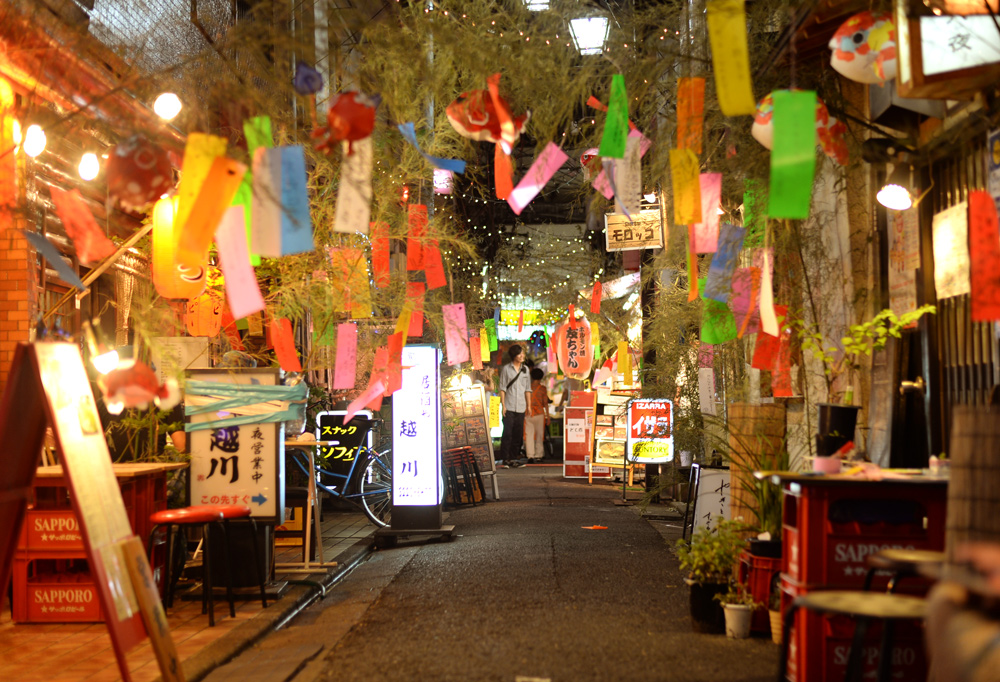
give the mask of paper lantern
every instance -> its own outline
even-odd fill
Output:
[[[832,51],[831,66],[842,75],[852,81],[868,84],[882,84],[895,78],[897,74],[896,28],[890,12],[878,12],[864,11],[852,16],[839,27],[827,45]]]
[[[580,379],[585,379],[589,377],[592,366],[593,355],[592,350],[591,326],[586,317],[575,320],[571,327],[568,315],[556,327],[552,340],[560,367],[564,375],[571,378]]]
[[[590,148],[581,154],[580,161],[584,176],[584,181],[589,182],[593,174],[591,163],[598,155],[598,148]]]
[[[221,331],[223,302],[221,297],[210,291],[202,295],[192,299],[187,303],[185,314],[185,326],[190,335],[196,337],[214,337]]]
[[[178,227],[175,220],[178,208],[178,198],[172,197],[157,200],[152,213],[153,227],[153,239],[152,271],[154,284],[159,295],[165,298],[182,299],[191,299],[200,296],[205,288],[207,265],[190,268],[179,265],[176,260],[177,234]]]
[[[135,135],[115,146],[107,162],[107,182],[108,194],[112,201],[118,201],[124,210],[133,211],[141,211],[171,189],[173,185],[172,167],[166,152],[142,136]]]
[[[825,154],[839,164],[844,165],[848,160],[848,152],[845,140],[846,128],[845,124],[832,117],[822,100],[817,96],[816,119],[816,130],[819,144]],[[751,131],[752,136],[767,149],[773,149],[773,112],[774,108],[773,93],[764,97],[758,105]]]

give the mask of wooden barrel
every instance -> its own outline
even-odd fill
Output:
[[[955,547],[963,543],[977,541],[1000,542],[1000,407],[978,408],[955,406],[953,413],[950,449],[948,455],[951,460],[946,529],[946,554],[948,562],[953,561]]]
[[[728,406],[728,421],[731,484],[730,517],[735,520],[741,519],[747,524],[755,524],[757,503],[753,492],[755,480],[752,475],[755,470],[781,468],[775,460],[784,447],[786,424],[785,406],[781,404],[762,404],[734,403]]]

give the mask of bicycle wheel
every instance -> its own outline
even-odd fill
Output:
[[[373,523],[381,527],[388,527],[391,521],[392,501],[392,466],[391,451],[387,450],[381,453],[371,450],[361,470],[357,488],[360,494],[360,502],[366,514]]]

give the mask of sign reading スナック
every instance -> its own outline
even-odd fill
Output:
[[[629,429],[628,429],[626,453],[631,461],[641,464],[669,463],[673,458],[673,442],[671,418],[672,402],[666,399],[636,399],[629,404],[627,415]]]
[[[369,449],[372,444],[371,413],[367,411],[358,412],[347,424],[343,423],[345,411],[330,411],[317,414],[316,440],[331,443],[319,446],[318,454],[322,461],[322,468],[332,473],[347,477],[355,465],[359,448],[363,445]]]
[[[402,349],[402,387],[393,394],[392,412],[393,432],[392,497],[394,506],[435,506],[441,501],[440,476],[440,437],[441,429],[439,365],[441,352],[434,346],[408,346]]]
[[[605,215],[606,229],[606,250],[611,251],[636,250],[663,247],[663,232],[659,210],[640,211],[633,221],[629,221],[625,215],[617,214],[611,214]]]

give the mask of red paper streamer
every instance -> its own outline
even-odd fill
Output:
[[[302,367],[295,346],[291,321],[285,317],[275,320],[272,317],[269,321],[275,354],[282,369],[288,372],[302,372]]]
[[[779,332],[779,346],[774,368],[772,372],[772,392],[775,397],[793,397],[791,381],[791,329],[784,324],[785,314],[787,310],[787,306],[781,306],[781,311],[778,310],[779,306],[775,306],[776,312],[779,318],[780,327]]]
[[[677,94],[677,149],[690,149],[700,156],[702,152],[705,78],[679,78]]]
[[[507,200],[513,190],[513,168],[510,156],[504,152],[500,144],[496,144],[495,149],[494,171],[495,179],[495,188],[497,198],[501,200]]]
[[[483,364],[481,350],[481,340],[480,336],[472,336],[469,340],[470,356],[474,369],[479,370],[483,369]]]
[[[387,370],[389,359],[388,349],[385,347],[381,347],[376,350],[374,358],[372,372],[369,381],[369,390],[376,384],[382,385],[383,390],[376,395],[367,403],[366,407],[371,410],[378,410],[381,406],[383,396],[385,393],[385,387],[388,382]]]
[[[431,241],[422,247],[423,255],[423,262],[428,290],[445,286],[448,282],[444,272],[441,254],[438,245],[437,240],[429,240]]]
[[[487,79],[487,87],[497,115],[497,120],[500,125],[501,135],[501,143],[498,143],[498,147],[505,145],[509,148],[502,150],[509,154],[517,135],[515,125],[510,112],[506,103],[500,96],[499,91],[499,82],[501,77],[501,73],[495,73]]]
[[[421,239],[425,235],[428,222],[427,206],[418,204],[410,204],[408,208],[407,264],[407,271],[415,271],[424,269],[423,249]]]
[[[750,304],[746,314],[739,327],[737,338],[742,338],[758,310],[759,306],[760,287],[761,281],[761,273],[760,268],[754,267],[750,267],[751,279],[751,285]]]
[[[390,252],[389,229],[388,223],[382,221],[370,223],[372,235],[372,269],[376,287],[381,288],[387,287],[390,282]]]
[[[407,285],[407,291],[406,296],[408,300],[412,301],[410,322],[408,327],[407,336],[412,337],[419,337],[423,335],[423,312],[425,285],[421,282],[409,282]]]
[[[971,313],[973,322],[986,322],[1000,319],[1000,225],[995,204],[989,193],[983,190],[970,191],[968,208],[969,232],[971,299]]]
[[[524,311],[520,309],[519,313],[518,326],[518,333],[521,333],[523,331],[524,323]]]
[[[72,241],[80,262],[85,265],[102,260],[116,252],[115,246],[103,233],[84,201],[78,190],[64,191],[52,185],[50,191],[57,212],[67,234]]]
[[[403,334],[399,332],[389,336],[388,343],[388,360],[386,372],[387,378],[385,395],[388,396],[401,388],[402,382],[402,373],[401,356],[403,345]]]
[[[774,305],[775,313],[779,321],[779,336],[772,336],[762,331],[758,332],[753,359],[750,365],[754,368],[772,372],[776,366],[782,340],[781,335],[785,332],[784,325],[784,320],[787,314],[787,306]]]
[[[592,292],[590,312],[593,314],[599,314],[600,310],[603,288],[601,281],[597,281],[593,286]]]
[[[575,307],[572,303],[568,307],[568,325],[570,329],[575,328],[577,323],[574,312],[575,312]]]

